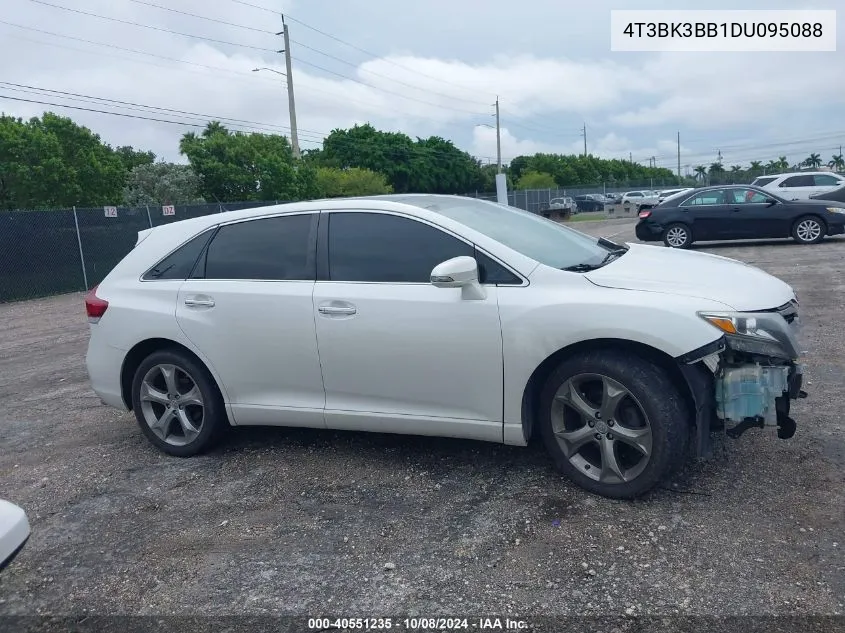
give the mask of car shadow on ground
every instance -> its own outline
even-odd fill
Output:
[[[715,249],[754,246],[774,246],[778,247],[789,246],[815,246],[815,244],[806,245],[797,243],[789,237],[782,239],[758,239],[738,240],[711,242],[702,241],[694,243],[691,247],[692,250],[707,248],[707,249],[716,248]],[[820,244],[831,243],[835,242],[840,243],[845,243],[845,239],[841,236],[828,236]]]
[[[259,426],[232,427],[219,446],[208,453],[226,458],[254,451],[265,451],[281,453],[327,453],[333,461],[370,462],[372,468],[389,471],[411,467],[444,477],[462,477],[467,475],[467,470],[489,474],[497,473],[494,479],[501,477],[539,478],[552,488],[556,483],[570,486],[585,497],[594,496],[576,487],[556,470],[539,436],[533,436],[526,447],[455,438],[304,428]],[[702,463],[690,457],[688,462],[671,477],[640,498],[644,499],[667,492],[708,495],[699,489],[703,482]],[[717,456],[710,464],[727,456],[724,451],[717,448]]]

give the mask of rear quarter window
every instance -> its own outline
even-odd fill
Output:
[[[146,281],[169,280],[185,280],[190,276],[196,263],[215,230],[210,229],[193,238],[178,248],[145,273],[142,278]]]
[[[754,180],[751,184],[754,186],[762,187],[776,180],[776,177],[761,177]]]

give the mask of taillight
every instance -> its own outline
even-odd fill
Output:
[[[649,217],[651,215],[651,211],[647,210],[646,210],[639,212],[638,216],[640,219],[644,219]]]
[[[107,310],[108,306],[108,301],[98,297],[96,293],[98,286],[94,286],[85,294],[85,303],[88,319],[90,323],[97,323]]]

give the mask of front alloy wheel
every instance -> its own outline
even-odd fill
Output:
[[[823,238],[825,233],[825,228],[819,220],[813,217],[805,217],[799,219],[795,224],[793,228],[793,237],[797,242],[807,244],[812,244],[820,242]]]
[[[632,481],[642,473],[652,454],[652,435],[647,414],[630,392],[619,382],[607,376],[596,374],[579,374],[565,381],[557,391],[552,403],[551,420],[554,435],[560,447],[572,465],[592,479],[602,483],[612,484]]]
[[[565,359],[549,377],[540,395],[538,425],[546,447],[560,471],[588,491],[612,498],[632,498],[645,493],[674,471],[686,459],[691,427],[691,414],[686,402],[664,369],[632,353],[614,349],[598,349]]]

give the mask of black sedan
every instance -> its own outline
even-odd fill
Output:
[[[819,200],[788,201],[760,188],[745,185],[727,186],[723,185],[695,189],[688,194],[668,199],[654,208],[640,212],[635,234],[640,241],[663,241],[668,247],[687,248],[695,241],[705,241],[792,237],[799,243],[808,244],[820,242],[825,236],[845,233],[845,203]]]

